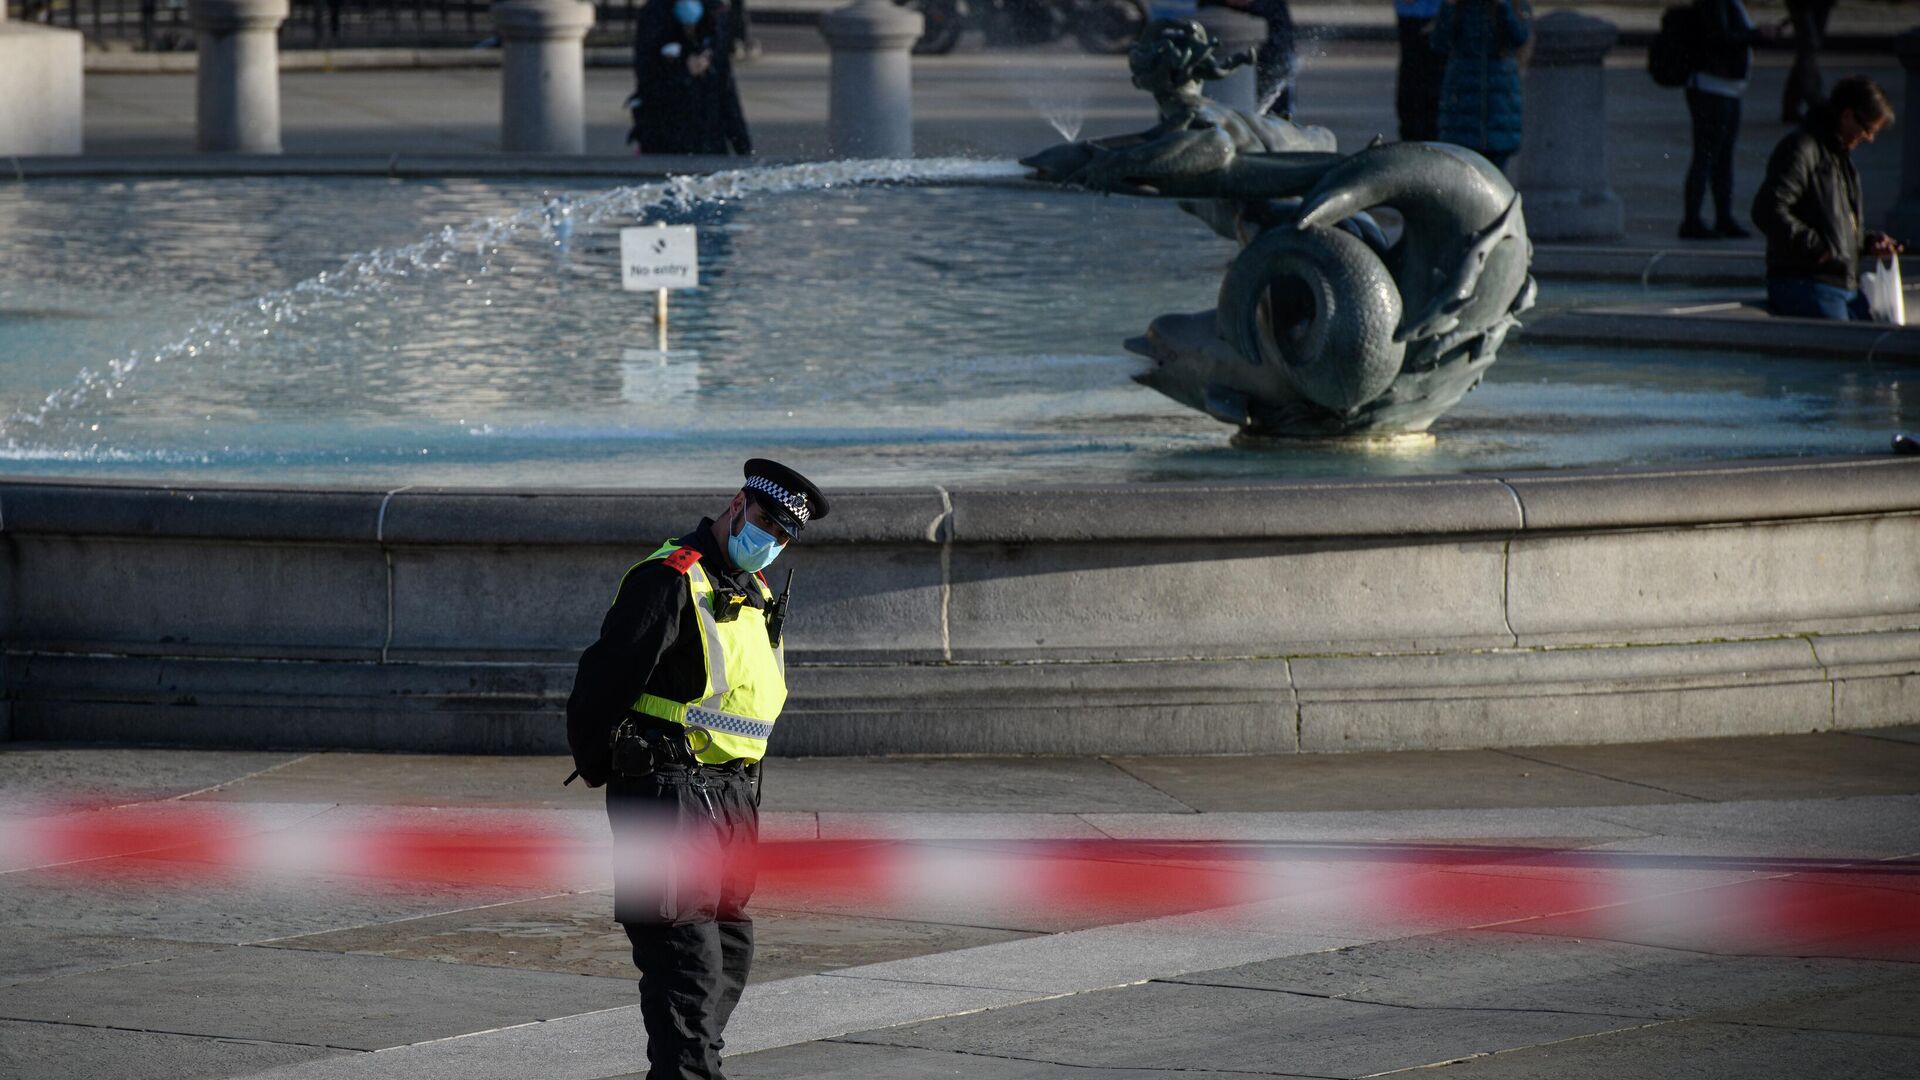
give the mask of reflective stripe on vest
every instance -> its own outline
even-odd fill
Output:
[[[724,625],[715,620],[712,606],[713,584],[703,567],[696,561],[684,573],[701,632],[701,645],[706,668],[706,683],[697,699],[685,703],[645,693],[632,705],[634,711],[688,727],[690,743],[700,761],[717,764],[735,760],[757,761],[763,756],[777,716],[787,696],[784,674],[784,650],[768,644],[764,609],[743,606],[735,619]],[[669,541],[639,565],[669,556],[679,546]],[[756,578],[763,604],[772,599],[771,589]]]

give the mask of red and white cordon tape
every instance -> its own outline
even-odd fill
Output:
[[[112,808],[51,810],[0,816],[0,888],[10,881],[107,879],[159,888],[295,880],[310,888],[461,886],[566,891],[604,888],[617,874],[624,886],[663,887],[723,873],[754,873],[759,903],[791,907],[813,901],[885,911],[1042,910],[1092,923],[1208,911],[1294,930],[1391,924],[1412,930],[1478,927],[1569,936],[1624,937],[1667,944],[1792,953],[1920,958],[1920,862],[1668,855],[1477,843],[896,839],[877,828],[873,839],[777,839],[760,842],[751,867],[712,863],[713,844],[625,829],[617,846],[599,814],[363,807],[326,809],[249,804],[158,802]]]

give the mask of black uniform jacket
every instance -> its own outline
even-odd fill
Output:
[[[1858,286],[1858,260],[1864,244],[1860,181],[1849,152],[1842,147],[1836,133],[1837,120],[1828,108],[1815,108],[1802,127],[1786,136],[1774,149],[1752,207],[1751,218],[1767,239],[1766,266],[1768,277],[1805,278],[1850,290]]]
[[[603,620],[598,640],[583,652],[567,707],[569,743],[577,769],[589,785],[600,786],[610,778],[610,734],[644,692],[679,702],[694,701],[705,688],[706,672],[698,622],[685,576],[656,560],[633,568],[621,583],[617,597]],[[749,607],[765,606],[752,574],[735,569],[711,534],[712,519],[703,519],[698,527],[678,540],[679,544],[701,552],[700,565],[717,586],[745,591]]]
[[[634,46],[636,108],[630,138],[644,154],[751,155],[752,145],[732,68],[733,31],[727,6],[717,0],[706,0],[706,14],[692,30],[685,29],[671,16],[672,0],[652,0],[636,15]],[[702,75],[693,74],[687,62],[695,54],[706,54],[711,65]]]

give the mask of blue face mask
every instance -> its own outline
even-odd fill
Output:
[[[784,549],[784,545],[777,542],[771,534],[760,528],[743,517],[739,531],[729,537],[727,549],[729,558],[739,569],[750,572],[757,572],[764,569],[772,563]]]
[[[693,25],[700,21],[704,13],[704,5],[701,0],[677,0],[673,8],[673,12],[676,18],[681,24],[689,26]]]

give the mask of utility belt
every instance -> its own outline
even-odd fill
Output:
[[[704,736],[705,732],[643,714],[630,712],[614,729],[611,735],[611,762],[613,775],[624,778],[638,778],[650,775],[665,767],[674,767],[693,772],[745,775],[752,781],[757,795],[759,784],[759,764],[737,760],[718,764],[699,761],[697,754],[703,747],[689,740]]]

